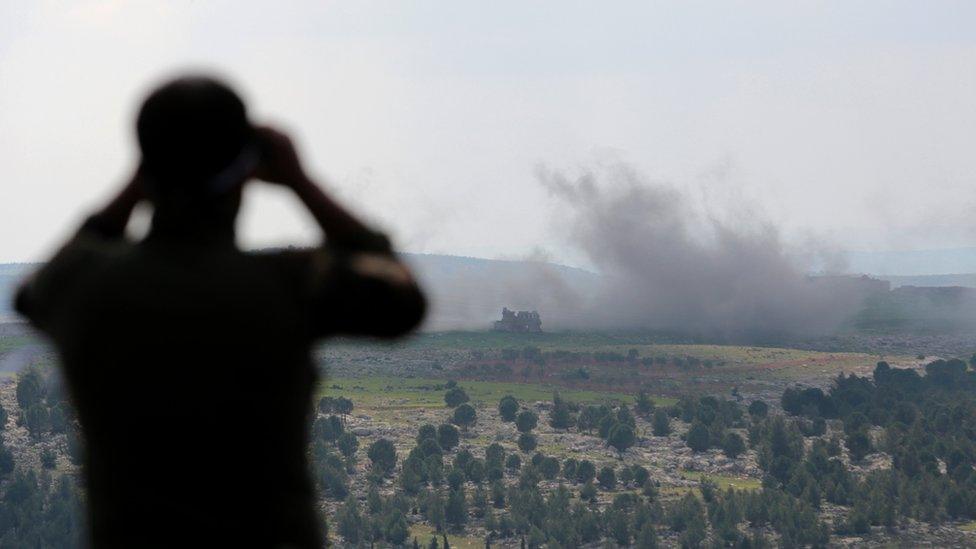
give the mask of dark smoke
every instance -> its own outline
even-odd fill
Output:
[[[538,172],[539,180],[558,202],[558,228],[601,274],[601,285],[582,314],[573,314],[566,327],[587,328],[624,328],[658,330],[729,340],[772,340],[784,337],[821,334],[831,331],[859,308],[859,300],[849,292],[813,281],[797,266],[774,225],[754,216],[728,221],[698,213],[685,195],[664,185],[652,182],[626,166],[620,165],[585,171],[574,177],[542,168]]]

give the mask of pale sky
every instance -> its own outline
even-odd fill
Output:
[[[613,159],[627,162],[653,180],[664,181],[711,205],[744,201],[781,226],[787,240],[824,239],[844,248],[872,250],[976,246],[976,153],[976,3],[939,1],[735,2],[476,2],[174,1],[161,2],[4,0],[0,6],[0,161],[4,190],[0,204],[0,261],[42,260],[84,214],[104,200],[136,162],[132,116],[145,92],[164,76],[199,67],[225,74],[246,97],[257,120],[278,122],[293,131],[310,169],[356,209],[391,231],[406,251],[513,258],[543,251],[558,261],[575,262],[553,224],[553,203],[534,176],[538,164],[569,171]],[[256,247],[316,237],[309,220],[286,194],[255,186],[242,217],[242,243]]]

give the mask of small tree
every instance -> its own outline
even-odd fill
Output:
[[[394,444],[389,439],[381,438],[370,445],[367,455],[371,462],[374,469],[379,471],[385,475],[392,471],[396,464],[397,456]]]
[[[507,422],[511,422],[515,421],[517,413],[518,413],[519,405],[516,399],[510,395],[505,395],[499,402],[498,411],[503,421]]]
[[[578,464],[576,469],[577,475],[577,481],[581,483],[586,483],[592,481],[596,475],[596,469],[594,464],[588,460],[581,460]]]
[[[705,425],[695,422],[688,432],[686,440],[687,445],[696,453],[706,451],[709,447],[709,435],[707,427]]]
[[[605,490],[613,490],[616,486],[616,475],[614,469],[606,465],[605,467],[601,468],[597,476],[597,480],[602,488]]]
[[[426,438],[419,442],[417,448],[418,452],[425,457],[436,456],[442,456],[444,452],[440,445],[435,438]]]
[[[453,422],[466,431],[469,427],[475,423],[476,419],[476,411],[470,404],[462,404],[456,408],[453,415]]]
[[[746,448],[743,439],[739,434],[730,432],[725,435],[722,448],[725,455],[732,459],[736,458],[744,452]]]
[[[457,428],[449,424],[443,424],[438,427],[437,434],[438,443],[442,449],[449,451],[458,445],[460,436]]]
[[[584,407],[577,417],[577,429],[581,432],[591,433],[592,431],[597,425],[602,416],[600,407],[595,406],[590,406]]]
[[[749,405],[748,410],[749,415],[755,420],[760,420],[766,417],[768,413],[768,405],[764,402],[759,400],[755,400]]]
[[[319,472],[319,485],[329,498],[335,500],[342,500],[346,498],[348,494],[348,476],[342,468],[327,464],[322,466]]]
[[[516,418],[516,428],[522,433],[528,433],[536,427],[538,422],[538,416],[532,411],[527,410],[518,414]]]
[[[466,524],[468,517],[466,501],[463,490],[451,490],[448,497],[445,509],[445,516],[447,523],[456,528],[460,529]]]
[[[448,407],[454,408],[464,403],[469,402],[470,398],[461,387],[455,387],[450,389],[445,393],[444,398],[445,402]]]
[[[518,440],[518,446],[520,450],[526,453],[533,451],[537,446],[537,441],[535,436],[529,433],[522,433]]]
[[[595,502],[597,498],[597,490],[592,482],[586,482],[580,490],[580,499],[591,502]]]
[[[343,536],[346,542],[352,545],[358,544],[361,538],[361,534],[364,529],[364,522],[359,510],[359,505],[354,497],[349,496],[337,512],[335,520],[338,533]]]
[[[647,417],[654,411],[654,403],[645,390],[641,390],[635,398],[635,409],[640,416]]]
[[[350,432],[345,432],[338,438],[337,443],[340,452],[347,458],[355,454],[358,449],[359,445],[358,439],[356,435]]]
[[[872,451],[872,445],[871,440],[866,428],[860,428],[846,437],[846,445],[852,461],[859,461]]]
[[[619,452],[623,452],[634,445],[636,438],[633,429],[630,425],[623,423],[617,423],[610,431],[608,436],[607,443]]]
[[[556,429],[566,429],[572,426],[574,422],[571,412],[569,404],[562,399],[558,392],[555,392],[553,398],[553,407],[550,413],[550,426]]]
[[[384,538],[394,546],[401,546],[406,540],[409,534],[408,525],[402,513],[398,509],[394,509],[387,518],[384,525]]]
[[[418,433],[416,439],[417,444],[420,445],[422,441],[426,439],[430,439],[437,440],[437,430],[435,426],[431,424],[424,424],[419,428]]]
[[[48,431],[50,427],[50,418],[48,408],[41,402],[39,401],[27,407],[23,414],[23,420],[24,424],[32,438],[40,438],[42,434]]]
[[[340,417],[333,415],[329,415],[331,416],[318,418],[312,426],[318,436],[324,441],[334,443],[344,433],[344,427]]]
[[[631,468],[635,485],[639,487],[643,486],[649,479],[649,473],[647,469],[640,465],[633,465]]]
[[[335,398],[326,396],[321,398],[318,403],[318,411],[323,414],[329,414],[335,412]]]
[[[485,455],[486,466],[490,468],[494,466],[502,467],[504,463],[505,455],[504,447],[497,443],[493,443],[486,448]]]
[[[343,418],[352,412],[354,408],[354,404],[352,400],[348,398],[344,397],[338,397],[335,402],[335,411],[340,414]]]
[[[649,521],[645,522],[637,536],[635,545],[637,549],[656,549],[659,547],[656,530],[652,522]]]
[[[481,460],[476,458],[469,461],[464,468],[465,477],[471,482],[475,484],[479,484],[483,482],[485,477],[485,469],[484,462]]]
[[[563,477],[567,480],[571,482],[576,482],[576,473],[578,465],[578,461],[573,458],[567,458],[563,463],[562,467],[562,471]]]
[[[33,366],[19,374],[16,390],[16,395],[18,403],[21,409],[25,410],[31,406],[40,403],[44,397],[44,386],[42,377],[40,372]]]
[[[448,473],[447,478],[448,487],[452,490],[460,490],[465,480],[465,476],[463,470],[457,467],[455,467]]]
[[[546,480],[553,480],[558,476],[560,469],[560,465],[558,459],[554,457],[544,457],[541,461],[538,467],[541,474]]]
[[[654,411],[652,422],[652,431],[654,436],[668,436],[671,432],[670,419],[666,409],[660,408]]]

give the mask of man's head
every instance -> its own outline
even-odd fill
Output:
[[[166,226],[165,231],[197,232],[232,226],[240,202],[240,188],[253,166],[248,167],[248,151],[253,150],[254,130],[249,122],[243,102],[227,85],[208,77],[190,76],[170,81],[152,92],[143,104],[137,119],[137,135],[142,154],[142,169],[149,197],[156,208],[154,225]]]
[[[137,126],[138,141],[142,152],[144,173],[151,182],[153,195],[162,195],[175,192],[192,194],[209,192],[206,185],[236,160],[253,136],[253,130],[247,118],[245,106],[239,97],[225,84],[208,77],[183,77],[167,83],[152,92],[145,101],[138,115]]]

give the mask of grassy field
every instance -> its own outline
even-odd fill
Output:
[[[413,524],[410,529],[410,536],[408,546],[415,537],[421,547],[427,547],[432,536],[436,536],[438,540],[438,547],[443,547],[443,534],[437,534],[432,527],[425,524]],[[452,534],[447,534],[447,538],[450,544],[451,548],[464,549],[482,549],[485,545],[485,541],[479,538],[468,536],[463,536]]]
[[[366,409],[400,409],[444,407],[445,379],[380,377],[358,378],[336,378],[328,379],[320,390],[320,396],[345,396],[353,400],[357,406]],[[535,383],[495,382],[485,381],[463,381],[458,384],[463,387],[475,405],[495,406],[504,395],[511,395],[522,402],[548,401],[552,399],[554,386]],[[632,402],[633,397],[628,394],[559,388],[560,394],[567,400],[584,404],[621,401]],[[654,398],[657,405],[669,405],[675,403],[674,399]]]
[[[745,477],[737,477],[718,475],[710,475],[699,472],[691,471],[683,471],[682,476],[691,480],[699,481],[703,478],[707,478],[716,484],[721,490],[725,490],[730,487],[736,490],[757,490],[761,488],[761,481],[757,479]]]
[[[699,481],[703,478],[707,478],[716,484],[719,490],[723,491],[729,488],[736,490],[752,491],[761,489],[761,480],[747,477],[736,477],[720,475],[713,475],[692,471],[682,471],[682,477],[689,480]],[[700,490],[698,486],[663,486],[661,489],[662,496],[669,498],[678,498],[689,492],[693,492],[700,497]]]
[[[788,382],[830,378],[842,373],[868,374],[882,357],[870,353],[828,352],[776,347],[663,342],[648,334],[620,334],[597,332],[570,332],[528,334],[485,332],[444,332],[419,334],[403,342],[392,344],[335,339],[329,346],[333,358],[342,356],[350,363],[372,364],[381,370],[391,371],[397,360],[389,358],[398,356],[426,361],[457,369],[463,376],[479,378],[478,369],[505,363],[517,369],[528,363],[503,359],[503,351],[536,348],[545,353],[560,351],[583,354],[563,360],[548,361],[549,371],[585,367],[593,373],[627,376],[628,362],[594,361],[593,357],[601,353],[623,357],[636,352],[639,359],[655,358],[653,365],[642,364],[636,372],[642,377],[664,376],[663,384],[680,385],[690,378],[717,376],[724,382],[733,382],[721,376],[732,375],[746,381],[754,379],[777,380]],[[884,356],[885,360],[899,367],[918,365],[918,360],[910,356]],[[623,390],[623,386],[615,381],[604,389]],[[418,375],[428,376],[432,374],[419,371]],[[695,366],[681,367],[682,362]]]

